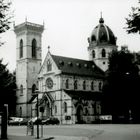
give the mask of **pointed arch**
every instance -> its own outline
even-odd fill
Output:
[[[77,107],[76,112],[77,119],[77,123],[83,123],[83,105],[79,104]]]
[[[103,90],[102,89],[102,84],[103,83],[99,82],[99,91]]]
[[[22,117],[22,107],[20,105],[19,112],[19,116]]]
[[[102,49],[102,57],[106,57],[106,50],[104,49]]]
[[[75,80],[74,83],[74,89],[77,89],[78,88],[77,84],[77,80]]]
[[[57,114],[57,105],[55,105],[55,114]]]
[[[32,58],[36,58],[36,51],[37,43],[36,39],[33,39],[32,42]]]
[[[91,90],[94,90],[94,81],[92,81],[91,84]]]
[[[69,89],[69,79],[66,79],[66,84],[65,82],[66,89]]]
[[[48,72],[52,70],[52,64],[49,59],[47,62],[47,70]]]
[[[19,52],[19,57],[22,58],[23,56],[23,40],[21,38],[20,43],[20,45],[19,49],[20,47]]]
[[[36,89],[36,85],[34,83],[32,86],[32,94],[34,94]]]
[[[92,53],[92,57],[95,58],[95,50],[93,50]]]
[[[86,90],[86,81],[83,81],[83,90]]]
[[[64,113],[67,113],[67,104],[68,103],[64,102]]]

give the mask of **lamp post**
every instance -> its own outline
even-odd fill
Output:
[[[44,107],[40,107],[41,117],[43,121],[43,119]],[[43,137],[43,123],[41,123],[41,137]]]
[[[39,116],[38,103],[38,98],[39,90],[37,90],[39,89],[35,90],[35,92],[37,96],[37,139],[39,139],[39,121],[38,123]]]
[[[130,109],[129,112],[129,123],[132,123],[131,120],[132,122],[132,118],[131,113],[132,113]]]
[[[39,139],[39,112],[43,113],[42,114],[42,118],[43,120],[44,107],[40,107],[40,111],[39,108],[39,102],[38,95],[44,93],[42,92],[40,92],[37,88],[35,91],[35,95],[37,95],[36,98],[37,96],[37,102],[36,106],[38,107],[36,109],[37,113],[36,111],[37,115],[36,113],[37,119],[37,139]],[[41,137],[43,137],[43,124],[41,123],[42,124],[41,127]]]
[[[8,112],[8,106],[9,105],[5,104],[3,106],[2,104],[1,110],[2,108],[2,113],[1,111],[2,117],[1,130],[1,138],[3,139],[7,139],[7,126]]]

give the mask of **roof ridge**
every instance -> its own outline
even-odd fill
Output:
[[[93,61],[82,59],[71,57],[63,56],[55,55],[51,54],[52,57],[57,57],[67,59],[72,59],[82,61],[92,62]]]

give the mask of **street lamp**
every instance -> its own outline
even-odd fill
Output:
[[[129,110],[129,123],[131,123],[132,119],[132,114],[131,116],[132,112],[133,111]]]
[[[38,103],[38,94],[40,93],[38,89],[35,90],[35,95],[37,95],[37,139],[39,139],[39,121],[38,123],[39,116]]]

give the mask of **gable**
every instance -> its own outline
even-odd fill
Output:
[[[57,66],[50,53],[51,52],[48,52],[45,58],[43,63],[39,72],[39,77],[43,77],[43,75],[45,75],[49,73],[54,73],[60,70],[58,68]]]

